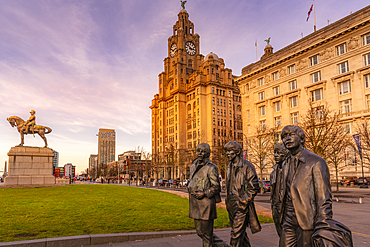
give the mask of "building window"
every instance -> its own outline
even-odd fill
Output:
[[[231,107],[231,100],[229,100],[229,107]]]
[[[346,61],[340,64],[338,64],[338,70],[339,74],[345,73],[349,71],[348,61]]]
[[[224,107],[226,107],[226,100],[224,100]]]
[[[313,66],[319,63],[319,55],[315,55],[317,56],[314,56],[310,58],[310,62],[311,66]]]
[[[366,95],[366,97],[367,109],[370,109],[370,95]]]
[[[315,118],[322,118],[324,115],[324,107],[322,106],[318,106],[320,107],[316,107],[315,110]]]
[[[274,120],[275,124],[275,127],[281,127],[281,116],[277,117],[276,116]]]
[[[347,50],[346,43],[343,44],[336,47],[337,53],[338,56],[343,54],[347,52]]]
[[[212,94],[214,94],[214,87],[212,87]]]
[[[320,81],[321,81],[321,72],[319,71],[317,72],[316,72],[312,74],[311,75],[311,82],[314,83]]]
[[[281,109],[281,102],[279,101],[275,102],[274,103],[274,110],[275,112],[279,112]]]
[[[278,72],[274,72],[273,74],[272,72],[272,79],[273,81],[278,80]]]
[[[266,129],[266,120],[262,120],[261,122],[260,120],[260,126],[262,129]]]
[[[197,105],[199,105],[199,101],[200,102],[198,97],[197,100]]]
[[[281,94],[280,93],[280,87],[278,86],[274,88],[273,87],[273,92],[274,96]]]
[[[352,134],[352,122],[346,122],[348,123],[343,123],[342,126],[343,130],[345,134]]]
[[[292,74],[295,73],[295,65],[290,65],[292,66],[288,66],[288,74]]]
[[[260,106],[262,107],[259,107],[260,116],[265,116],[266,114],[266,107],[264,106]]]
[[[290,104],[291,108],[297,107],[298,105],[298,96],[293,96],[295,97],[291,97],[290,100]]]
[[[231,118],[232,114],[231,109],[229,112],[229,115]]]
[[[213,116],[215,113],[215,108],[213,108]]]
[[[213,125],[215,125],[215,118],[213,118]]]
[[[215,104],[215,100],[213,96],[212,98],[212,104],[214,105]]]
[[[365,83],[365,87],[368,88],[370,87],[370,74],[368,74],[364,76]]]
[[[264,85],[264,78],[260,78],[259,80],[258,78],[258,85],[260,86]]]
[[[259,100],[264,100],[265,98],[265,92],[262,92],[258,93]]]
[[[290,82],[289,83],[289,88],[291,91],[297,89],[297,81],[295,80]]]
[[[291,123],[294,124],[298,124],[299,120],[298,116],[298,112],[294,113],[292,113],[291,116]]]
[[[350,99],[342,101],[340,103],[340,110],[342,114],[345,113],[353,112],[352,111],[352,100]]]
[[[231,91],[229,91],[229,97],[231,97]]]
[[[344,82],[339,83],[339,91],[340,95],[349,93],[350,91],[351,93],[351,84],[349,80]]]
[[[221,115],[219,113],[219,109],[217,109],[217,115]]]
[[[250,110],[247,110],[247,118],[250,118]],[[230,110],[230,114],[231,116],[231,112]]]
[[[365,45],[370,44],[370,33],[369,33],[363,36],[363,45]]]
[[[323,89],[321,88],[322,89],[318,89],[311,92],[311,98],[312,102],[322,100],[323,98]]]
[[[200,113],[200,109],[197,109],[197,114],[199,117]]]
[[[370,63],[370,53],[365,55],[364,56],[364,62],[365,66],[369,65]]]
[[[219,105],[219,99],[217,99],[217,105]]]

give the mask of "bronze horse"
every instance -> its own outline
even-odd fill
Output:
[[[25,121],[21,118],[17,116],[12,116],[6,119],[8,120],[8,121],[12,127],[17,127],[17,129],[21,136],[21,143],[17,146],[23,146],[24,142],[24,135],[37,133],[44,141],[45,142],[45,146],[43,147],[47,147],[47,140],[45,136],[45,134],[48,134],[52,132],[52,129],[48,127],[40,125],[35,125],[27,131],[26,130]]]

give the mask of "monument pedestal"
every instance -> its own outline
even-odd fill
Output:
[[[5,186],[46,186],[55,185],[55,178],[53,175],[53,160],[54,154],[51,148],[29,147],[12,147],[8,153],[9,160],[8,165],[8,176],[5,178],[4,183]]]

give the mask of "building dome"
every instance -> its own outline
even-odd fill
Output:
[[[219,58],[215,53],[211,52],[207,55],[206,54],[205,61],[210,60],[219,60]]]
[[[186,10],[184,9],[182,9],[179,13],[179,14],[184,13],[188,14]]]

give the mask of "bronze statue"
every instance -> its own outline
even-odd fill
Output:
[[[187,1],[180,1],[181,3],[182,8],[185,9],[185,5]]]
[[[26,121],[25,121],[21,118],[17,116],[12,116],[8,118],[7,119],[11,126],[13,127],[17,127],[17,129],[21,136],[21,143],[17,146],[23,146],[24,144],[24,135],[37,133],[44,141],[45,145],[44,147],[47,147],[47,140],[44,134],[48,134],[52,132],[52,129],[46,126],[38,125],[36,125],[36,120],[35,113],[37,113],[33,110],[31,110],[31,114],[30,118]]]
[[[330,175],[328,167],[324,159],[304,148],[305,140],[305,136],[304,132],[300,127],[293,125],[289,125],[284,127],[281,133],[281,137],[286,148],[289,150],[290,154],[283,167],[283,173],[281,214],[280,213],[279,223],[282,227],[282,231],[280,237],[279,246],[300,247],[349,246],[353,246],[351,232],[346,226],[332,219],[332,205],[330,179]]]
[[[279,216],[281,212],[282,194],[281,188],[283,177],[283,167],[285,163],[286,158],[290,155],[289,151],[286,149],[283,143],[278,143],[274,148],[274,157],[276,164],[270,176],[271,196],[270,201],[271,199],[271,206],[272,214],[275,225],[276,230],[279,236],[281,235],[282,229],[281,225],[279,221]]]
[[[259,190],[259,184],[257,175],[253,165],[242,157],[242,147],[237,141],[229,141],[224,147],[229,163],[226,170],[226,190],[227,192],[226,205],[229,217],[231,229],[230,246],[233,247],[239,246],[237,247],[251,246],[246,231],[246,227],[250,226],[252,233],[260,232],[261,227],[256,214],[254,203],[254,198]]]
[[[190,177],[188,185],[189,199],[189,217],[194,219],[195,226],[197,234],[203,241],[203,246],[214,246],[213,231],[213,225],[214,221],[217,217],[216,204],[221,201],[220,194],[221,188],[220,186],[218,169],[216,165],[210,162],[209,158],[210,154],[210,149],[209,145],[205,143],[202,143],[197,146],[196,150],[198,158],[194,162],[190,169]]]

